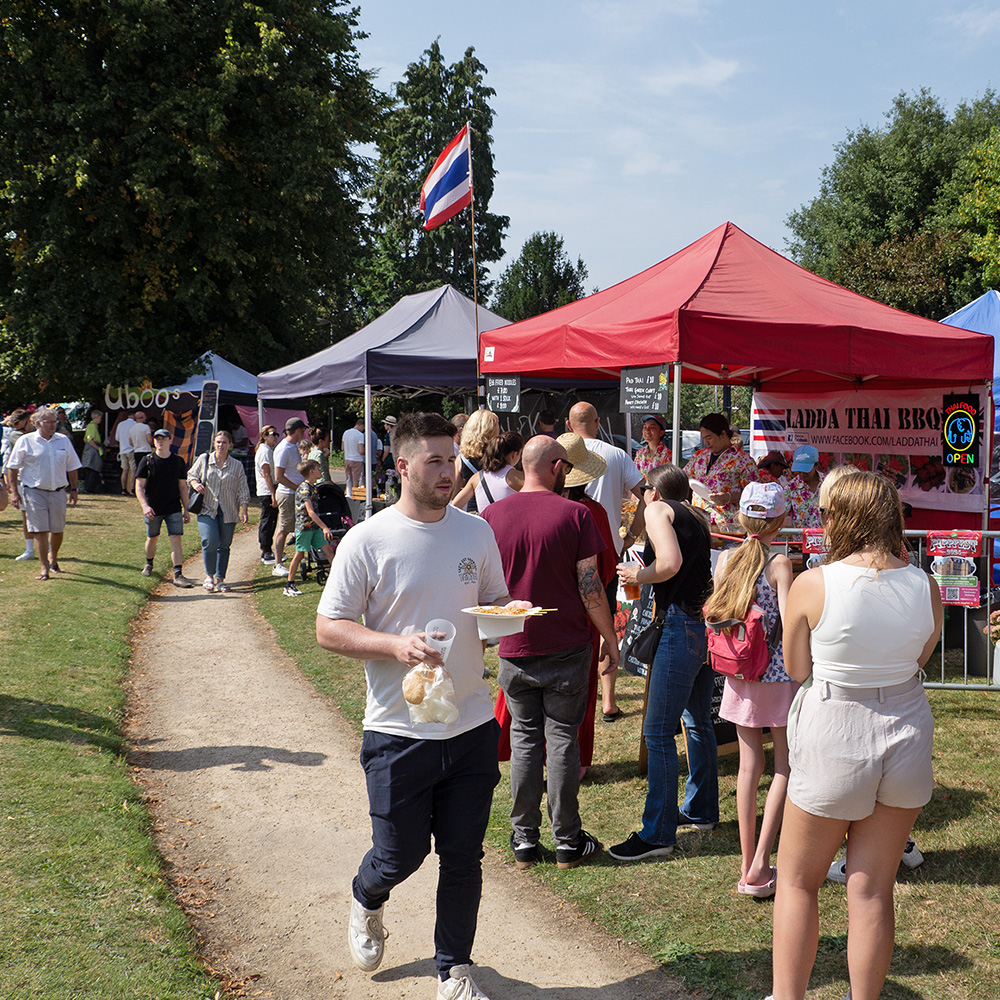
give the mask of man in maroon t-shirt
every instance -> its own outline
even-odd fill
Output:
[[[527,868],[541,859],[539,846],[544,766],[549,774],[546,789],[558,867],[570,869],[601,850],[600,842],[582,829],[578,803],[580,772],[577,730],[588,707],[587,691],[591,652],[588,615],[602,636],[611,671],[618,668],[618,648],[611,614],[597,568],[597,556],[605,546],[591,512],[559,495],[566,475],[573,467],[562,444],[541,434],[530,439],[521,453],[525,484],[520,492],[488,506],[482,514],[496,535],[510,596],[552,609],[543,617],[528,617],[523,633],[501,638],[499,679],[511,717],[512,848],[518,867]]]

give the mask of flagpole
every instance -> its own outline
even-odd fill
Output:
[[[486,404],[485,395],[485,389],[480,368],[480,337],[478,311],[478,294],[474,206],[475,199],[474,192],[472,156],[472,136],[471,123],[467,121],[467,127],[469,138],[468,152],[470,189],[472,195],[470,203],[470,216],[473,274],[473,281],[476,348],[476,369],[477,403],[479,409],[484,409]]]

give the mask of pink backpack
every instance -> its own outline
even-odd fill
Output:
[[[706,621],[708,648],[712,669],[719,673],[746,681],[758,681],[763,676],[774,653],[781,641],[780,617],[776,615],[769,631],[765,631],[768,621],[766,614],[756,602],[751,607],[745,620],[733,619],[718,622]]]

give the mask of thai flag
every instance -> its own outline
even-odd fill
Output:
[[[431,230],[450,219],[472,202],[471,164],[469,128],[468,123],[457,135],[439,156],[422,187],[419,206],[425,217],[424,230]]]
[[[783,451],[787,446],[786,410],[764,405],[755,396],[753,404],[750,453],[755,460],[772,450]]]

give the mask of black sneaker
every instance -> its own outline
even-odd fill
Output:
[[[709,823],[697,822],[693,820],[679,809],[678,814],[677,831],[687,831],[710,832],[715,828],[716,823]]]
[[[542,861],[540,848],[538,844],[525,844],[517,846],[513,832],[510,837],[510,847],[515,859],[515,865],[518,869],[525,870]]]
[[[604,848],[596,838],[585,831],[581,831],[580,839],[575,847],[569,848],[557,848],[556,855],[558,869],[571,869],[582,863],[589,858],[596,855]]]
[[[626,841],[608,849],[608,854],[613,858],[619,861],[634,861],[654,857],[665,857],[671,855],[674,850],[674,845],[659,846],[650,844],[644,841],[637,833],[632,833]]]

